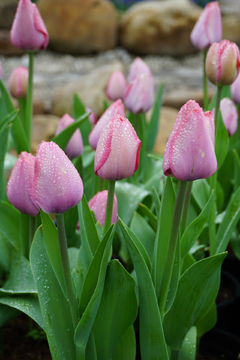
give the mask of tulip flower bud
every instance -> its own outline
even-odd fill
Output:
[[[104,128],[100,136],[97,146],[95,157],[94,168],[95,174],[106,180],[118,180],[130,177],[138,168],[141,142],[130,122],[125,118],[117,115],[110,120]]]
[[[50,214],[54,213],[58,214],[63,213],[79,203],[82,198],[83,192],[83,184],[80,175],[72,163],[61,148],[55,143],[42,141],[38,147],[35,161],[32,197],[36,205],[46,213]]]
[[[123,73],[120,71],[114,71],[111,75],[108,82],[107,88],[106,90],[107,96],[110,100],[115,101],[118,99],[123,99],[125,91],[127,86],[127,82],[125,77]]]
[[[10,39],[12,44],[17,47],[24,50],[37,50],[44,49],[48,46],[49,38],[47,30],[36,5],[29,0],[20,0],[17,9],[10,33]]]
[[[88,118],[89,118],[89,120],[91,124],[91,125],[95,125],[97,121],[97,115],[88,107],[85,108],[86,112],[91,112],[91,113]]]
[[[65,149],[65,153],[67,154],[70,159],[72,159],[79,156],[83,151],[83,142],[80,130],[78,128],[73,134],[68,143]],[[67,127],[71,124],[74,123],[74,120],[70,115],[66,114],[59,120],[58,126],[56,131],[56,135],[57,135],[61,132]]]
[[[104,227],[106,210],[108,194],[108,190],[103,190],[105,191],[98,192],[89,202],[89,208],[94,211],[95,216],[97,221]],[[115,194],[114,195],[113,205],[112,214],[112,220],[111,224],[116,223],[117,217],[118,208],[117,203],[117,198]]]
[[[236,78],[240,70],[240,60],[239,49],[235,43],[231,43],[227,40],[224,40],[219,43],[212,44],[208,51],[206,59],[206,73],[208,78],[213,84],[221,86],[231,85]]]
[[[234,82],[232,83],[231,88],[231,93],[233,101],[237,104],[240,104],[240,74],[239,74]]]
[[[238,125],[238,112],[236,107],[234,103],[231,99],[227,98],[223,98],[220,102],[220,109],[223,121],[225,125],[228,132],[229,136],[231,136],[236,132]],[[213,109],[212,112],[213,117],[214,117],[215,111],[215,109]]]
[[[220,42],[222,38],[222,28],[221,13],[220,8],[218,2],[211,2],[206,5],[200,16],[191,33],[190,38],[194,46],[200,50],[203,50],[207,48],[211,45],[216,42]]]
[[[214,120],[210,111],[204,113],[201,107],[193,100],[190,100],[180,109],[172,132],[167,143],[163,161],[163,171],[166,176],[173,176],[182,181],[190,181],[198,179],[207,178],[215,172],[217,168],[217,163],[214,145],[215,141],[214,136]]]
[[[151,71],[147,65],[140,57],[136,57],[133,63],[131,64],[128,77],[128,81],[129,83],[131,82],[137,77],[141,74],[149,75],[153,76],[152,75]]]
[[[154,88],[152,75],[141,74],[135,78],[128,86],[125,93],[124,98],[124,103],[128,110],[129,110],[133,113],[146,112],[153,106],[154,100]]]
[[[33,186],[34,168],[35,158],[31,153],[23,152],[19,155],[18,159],[13,168],[8,182],[7,189],[7,195],[9,200],[17,209],[23,213],[33,216],[35,216],[39,213],[39,209],[36,204],[34,204],[31,198],[32,186]]]
[[[9,89],[11,96],[18,99],[21,98],[26,98],[27,94],[28,86],[28,69],[24,67],[20,66],[13,70],[10,76],[9,81]]]
[[[123,103],[119,98],[118,100],[111,104],[108,109],[104,112],[91,132],[90,131],[89,138],[89,143],[91,147],[95,150],[101,133],[104,127],[115,115],[119,115],[123,117],[125,116],[125,112]]]

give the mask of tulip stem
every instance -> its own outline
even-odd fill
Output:
[[[32,99],[33,95],[33,75],[34,57],[34,53],[33,51],[29,51],[29,70],[28,85],[28,89],[26,105],[25,119],[24,121],[25,125],[25,129],[27,137],[30,146],[31,142],[32,117],[33,109],[33,103]]]
[[[203,50],[203,86],[204,102],[204,110],[205,112],[208,108],[208,84],[207,80],[208,81],[206,73],[206,60],[207,50]]]
[[[112,218],[112,213],[114,197],[115,183],[115,181],[113,181],[109,180],[108,187],[108,194],[106,211],[104,227],[104,235],[109,227],[110,227]]]
[[[30,215],[20,213],[20,235],[22,251],[23,255],[28,259],[29,259],[29,245],[30,227]]]
[[[222,90],[223,87],[222,86],[218,86],[217,89],[216,101],[215,110],[214,118],[215,128],[215,149],[216,147],[216,141],[218,126],[218,117],[220,105]]]
[[[172,274],[176,251],[178,238],[178,234],[182,212],[183,206],[184,204],[186,191],[188,182],[184,181],[179,181],[178,188],[175,205],[173,213],[172,223],[169,241],[169,246],[168,251],[166,257],[166,262],[164,270],[164,275],[160,292],[160,302],[159,304],[161,316],[163,317],[165,312],[166,305],[169,288],[171,281]]]
[[[67,242],[64,223],[64,215],[62,214],[56,214],[57,227],[58,231],[58,235],[60,251],[64,276],[66,288],[69,302],[72,318],[74,329],[76,329],[78,316],[77,317],[78,312],[77,299],[75,294],[73,282],[70,267],[68,252]]]
[[[20,113],[19,111],[20,118],[24,128],[26,129],[25,123],[26,117],[26,99],[24,98],[19,98],[18,101],[19,107]]]
[[[188,181],[187,184],[186,193],[183,206],[182,219],[181,233],[183,234],[186,228],[187,222],[188,211],[190,202],[192,186],[193,182],[192,181]]]

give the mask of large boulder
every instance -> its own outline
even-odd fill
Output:
[[[186,55],[192,53],[197,50],[193,46],[190,40],[190,33],[201,12],[201,8],[192,3],[188,0],[170,0],[166,1],[156,1],[144,2],[133,5],[122,17],[120,25],[120,39],[121,45],[129,51],[141,54],[148,54],[171,55],[175,56],[182,55]]]
[[[18,3],[19,0],[0,0],[0,28],[3,29],[10,29],[13,21]]]
[[[102,0],[43,0],[38,0],[38,7],[49,33],[50,40],[49,47],[57,51],[74,54],[87,54],[93,52],[106,50],[114,48],[117,44],[118,24],[118,13],[111,2]]]

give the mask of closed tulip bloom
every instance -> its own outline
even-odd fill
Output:
[[[207,178],[213,174],[217,168],[217,163],[214,145],[215,141],[214,134],[214,120],[210,111],[204,113],[201,107],[194,100],[189,100],[179,111],[174,127],[166,146],[163,161],[163,171],[166,176],[173,176],[179,180],[184,181],[190,181],[198,179]]]
[[[24,67],[20,66],[13,70],[9,78],[9,89],[11,96],[18,99],[21,98],[25,98],[27,97],[28,83],[28,69]]]
[[[106,92],[107,96],[110,100],[115,101],[118,99],[123,99],[125,91],[127,86],[127,82],[125,77],[123,73],[120,71],[114,71],[111,75],[108,82]]]
[[[47,30],[36,5],[29,0],[20,0],[17,9],[10,33],[10,39],[12,44],[17,47],[24,50],[37,50],[44,49],[48,46],[49,38]]]
[[[23,152],[19,155],[18,159],[13,168],[8,182],[7,189],[7,195],[9,200],[17,209],[23,213],[28,215],[35,216],[39,213],[39,209],[37,205],[32,201],[31,196],[32,189],[33,183],[35,158],[31,153]]]
[[[228,132],[229,136],[231,136],[236,132],[238,125],[238,112],[236,107],[234,103],[231,99],[227,98],[223,98],[220,102],[220,109],[223,121],[225,125]],[[214,117],[215,109],[212,110],[213,117]]]
[[[115,115],[119,115],[123,117],[125,116],[125,112],[123,103],[122,103],[121,99],[118,99],[118,100],[111,104],[109,107],[103,114],[99,119],[92,131],[90,132],[89,137],[89,143],[91,147],[95,150],[101,133],[104,127]]]
[[[88,107],[85,108],[86,112],[91,112],[91,113],[88,118],[89,118],[89,120],[91,124],[92,125],[94,126],[95,125],[97,121],[97,117],[96,113],[95,113]]]
[[[224,40],[219,43],[212,44],[208,51],[206,59],[206,73],[208,78],[213,84],[221,86],[231,85],[236,78],[240,70],[240,60],[239,49],[235,43],[231,43],[227,40]]]
[[[103,226],[104,226],[105,221],[106,207],[107,205],[108,191],[106,190],[99,192],[89,201],[89,208],[94,211],[95,216],[97,221]],[[112,214],[112,219],[111,224],[116,223],[117,217],[118,208],[117,203],[117,198],[115,194],[114,195],[113,205]]]
[[[221,13],[220,8],[218,2],[209,2],[206,6],[202,12],[191,33],[190,38],[194,46],[200,50],[203,50],[207,48],[211,45],[216,42],[220,42],[222,38],[222,26]]]
[[[72,159],[79,156],[83,151],[83,142],[80,130],[78,128],[73,134],[68,143],[65,149],[65,153],[67,154],[70,159]],[[56,135],[57,135],[61,132],[67,127],[73,123],[74,123],[74,120],[70,115],[66,114],[59,120],[58,126],[56,131]]]
[[[126,118],[117,115],[113,118],[112,118],[104,128],[100,136],[97,146],[95,157],[94,168],[95,174],[106,180],[118,180],[127,178],[133,174],[138,168],[141,143],[132,125]]]
[[[137,77],[142,74],[148,75],[152,75],[151,71],[147,65],[140,57],[136,57],[133,63],[131,64],[128,77],[128,81],[129,83],[131,82]]]
[[[80,175],[72,163],[62,149],[55,143],[42,141],[38,147],[35,162],[32,195],[35,204],[46,213],[50,214],[54,213],[58,214],[63,213],[79,203],[83,195],[83,184]]]
[[[240,74],[239,74],[234,82],[232,83],[231,88],[231,93],[233,101],[237,104],[240,104]]]
[[[141,74],[135,78],[128,86],[125,93],[124,98],[124,103],[127,109],[133,113],[146,112],[153,106],[154,100],[154,87],[152,75]]]

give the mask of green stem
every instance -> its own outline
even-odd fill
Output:
[[[18,99],[19,109],[20,110],[19,114],[21,121],[25,130],[26,133],[26,127],[25,123],[26,117],[26,98],[20,98]]]
[[[20,235],[22,251],[23,254],[28,260],[29,256],[29,242],[30,224],[30,215],[20,213]]]
[[[190,180],[187,184],[186,192],[185,197],[183,208],[182,217],[182,223],[181,230],[182,234],[183,234],[186,228],[187,222],[188,211],[190,202],[192,186],[193,182],[191,181]]]
[[[169,245],[168,252],[166,256],[166,262],[164,271],[164,275],[162,283],[162,286],[160,294],[160,312],[163,318],[165,310],[168,293],[171,280],[174,262],[176,249],[177,248],[178,234],[180,223],[185,196],[187,186],[187,182],[179,181],[177,195],[173,214],[171,231],[169,241]]]
[[[206,60],[207,50],[203,50],[203,86],[204,102],[204,110],[206,111],[208,108],[208,84],[207,80],[208,81],[206,73],[206,68],[205,63],[206,65]]]
[[[171,350],[171,360],[178,360],[179,358],[179,350]]]
[[[34,235],[36,231],[37,227],[37,217],[30,216],[30,226],[29,237],[29,241],[30,247],[32,242],[33,241]]]
[[[115,181],[113,181],[109,180],[108,189],[108,194],[106,211],[104,227],[104,235],[109,227],[110,227],[112,218],[112,213],[114,197],[115,183]]]
[[[30,145],[31,141],[31,133],[32,123],[33,103],[32,99],[33,95],[33,74],[34,56],[34,52],[30,51],[29,52],[29,72],[28,85],[28,89],[26,105],[25,120],[24,119],[25,129],[26,133],[29,145]]]
[[[57,227],[58,231],[59,244],[61,256],[63,270],[65,283],[66,288],[70,307],[72,318],[73,325],[74,329],[76,328],[78,319],[78,312],[77,299],[75,294],[73,282],[71,273],[70,269],[70,265],[69,261],[67,243],[64,222],[64,215],[62,214],[56,214]]]
[[[218,127],[218,117],[220,105],[222,91],[223,87],[222,86],[218,86],[217,88],[217,92],[215,108],[214,120],[215,126],[215,141],[216,139]],[[215,149],[216,147],[216,142],[215,144]]]

